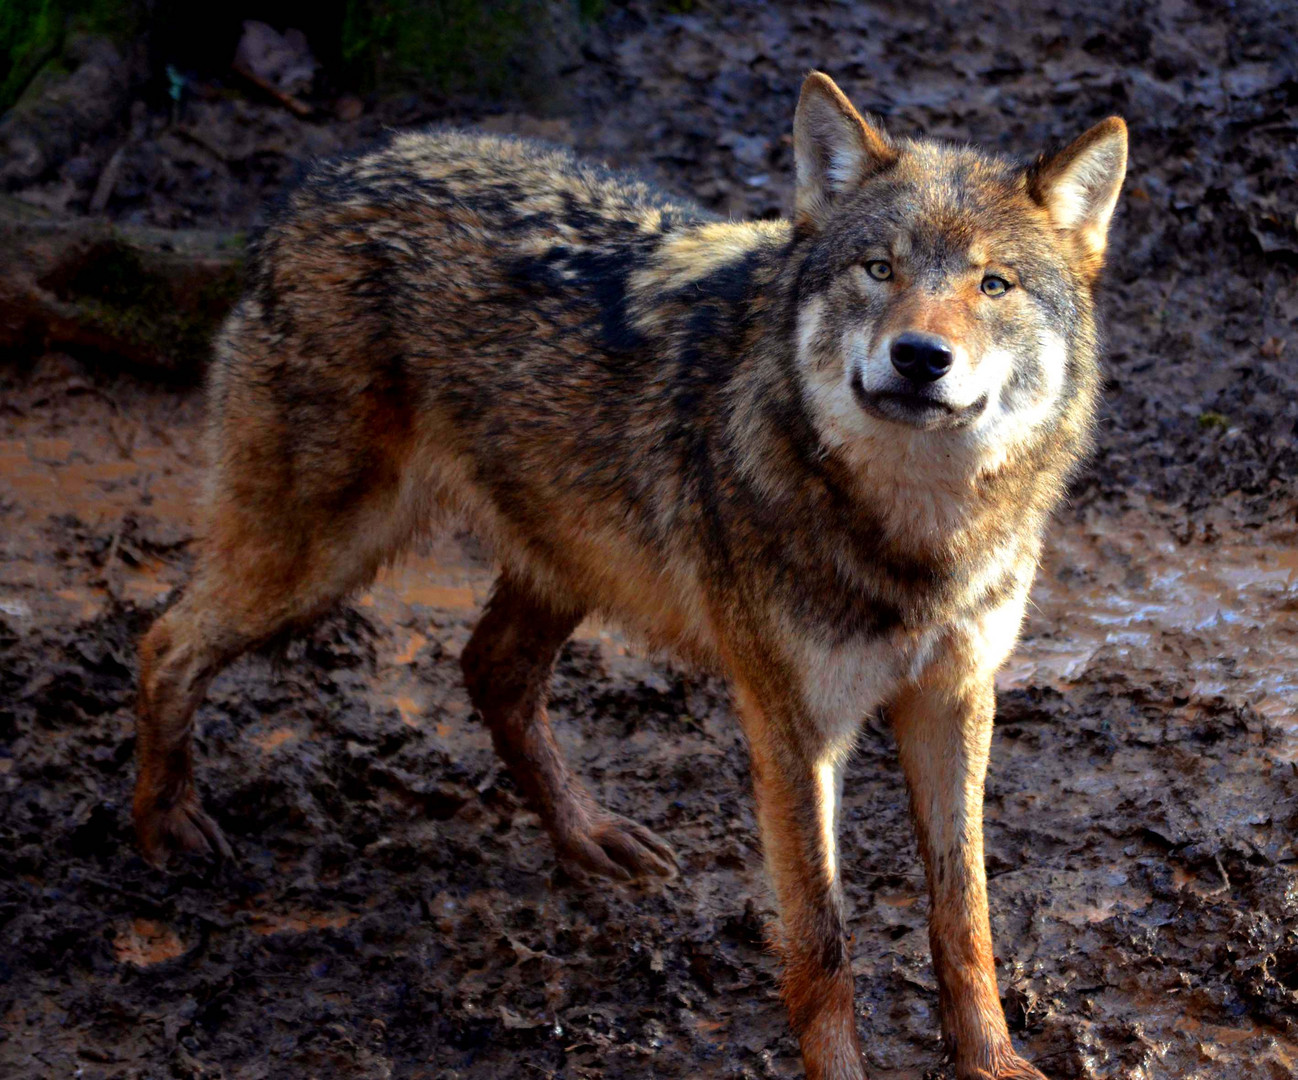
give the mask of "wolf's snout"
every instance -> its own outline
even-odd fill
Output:
[[[910,381],[921,384],[933,382],[941,378],[951,367],[953,362],[953,352],[943,339],[933,335],[911,331],[898,335],[891,348],[891,361],[897,372]]]

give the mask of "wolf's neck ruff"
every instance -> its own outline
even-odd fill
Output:
[[[768,585],[794,576],[802,589],[822,579],[824,592],[840,598],[821,609],[847,621],[833,630],[849,635],[864,626],[920,625],[984,603],[1012,587],[1012,564],[1037,549],[1041,529],[1061,490],[1063,478],[1084,452],[1090,402],[1077,400],[1007,448],[962,431],[919,431],[884,422],[855,431],[834,412],[848,409],[859,427],[859,407],[841,392],[841,365],[822,381],[803,355],[822,328],[823,298],[798,295],[804,251],[786,223],[730,224],[709,222],[664,233],[628,282],[626,306],[638,335],[641,371],[650,384],[688,387],[673,399],[674,421],[696,438],[674,464],[672,493],[686,500],[705,482],[726,495],[708,510],[718,552],[742,551],[749,574],[762,565],[770,599],[780,595]],[[793,539],[814,521],[817,542],[810,546]],[[848,614],[849,602],[863,610]]]

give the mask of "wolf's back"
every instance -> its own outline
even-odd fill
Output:
[[[417,239],[426,258],[443,245],[459,253],[476,241],[482,244],[481,258],[493,260],[559,243],[579,248],[614,246],[636,235],[653,236],[709,217],[698,206],[668,196],[639,179],[579,160],[565,149],[526,140],[454,131],[403,133],[370,150],[317,163],[286,198],[263,238],[272,246],[279,237],[303,240],[302,231],[346,226],[384,238],[394,236],[398,222],[412,248]]]
[[[509,530],[533,544],[557,534],[571,551],[588,535],[625,533],[637,551],[661,551],[712,502],[695,475],[720,446],[722,385],[733,376],[740,339],[735,320],[753,264],[751,252],[779,241],[769,230],[746,231],[719,255],[703,256],[696,240],[700,227],[726,229],[699,208],[551,147],[485,135],[439,132],[396,136],[373,151],[317,164],[288,195],[253,248],[247,291],[220,337],[210,396],[214,452],[248,440],[231,437],[231,421],[265,434],[266,457],[288,457],[312,499],[373,482],[376,473],[424,460],[425,487],[440,490],[452,474],[462,477],[451,500],[490,503],[494,534]]]

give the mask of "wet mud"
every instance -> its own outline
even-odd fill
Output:
[[[610,627],[585,623],[561,658],[551,706],[564,750],[601,800],[666,837],[682,858],[681,879],[649,890],[569,879],[495,758],[460,684],[458,658],[493,574],[471,537],[439,538],[276,657],[247,657],[218,679],[198,717],[200,788],[238,852],[237,865],[188,864],[162,875],[138,858],[129,832],[135,639],[186,580],[201,467],[199,394],[117,372],[102,358],[49,355],[0,361],[0,1077],[640,1078],[801,1076],[764,940],[773,912],[761,868],[744,747],[722,686],[642,653]],[[1298,411],[1298,70],[1293,9],[1264,3],[1212,5],[1121,4],[1097,27],[1094,5],[1043,5],[1015,20],[921,5],[703,6],[686,15],[632,5],[610,17],[572,76],[567,113],[541,118],[447,102],[404,101],[395,119],[462,118],[572,143],[734,213],[771,214],[789,194],[788,120],[799,74],[822,65],[898,131],[921,130],[1028,151],[1116,110],[1133,124],[1133,159],[1106,291],[1111,360],[1097,455],[1053,529],[1020,647],[1002,673],[986,814],[990,891],[1000,982],[1016,1043],[1051,1078],[1278,1078],[1298,1075],[1298,502],[1293,491]],[[887,722],[869,719],[846,782],[842,847],[858,1007],[872,1076],[892,1080],[946,1077],[926,935],[924,889]],[[196,176],[184,220],[240,227],[303,146],[360,139],[363,125],[309,125],[260,105],[212,103],[208,141],[288,131],[264,168]],[[147,198],[115,200],[109,212],[167,221],[184,187],[160,183]]]

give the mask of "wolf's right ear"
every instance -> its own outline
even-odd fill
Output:
[[[872,174],[895,160],[898,153],[884,131],[867,123],[833,81],[822,73],[813,71],[804,82],[795,114],[793,138],[796,173],[795,224],[815,231],[822,227],[830,214],[832,203],[841,195],[858,187]]]

